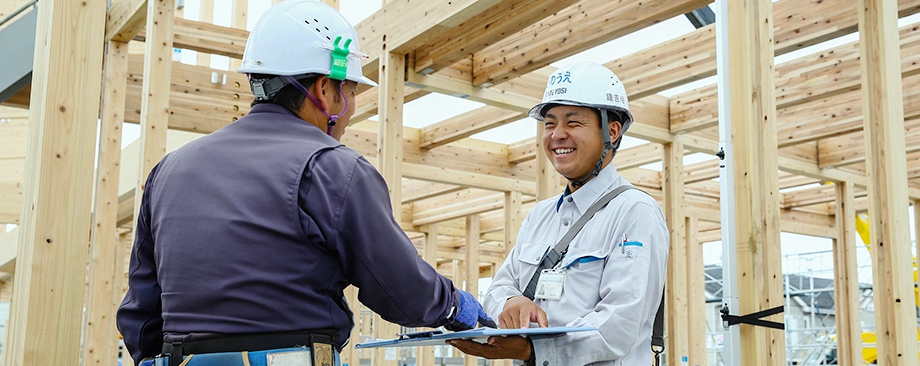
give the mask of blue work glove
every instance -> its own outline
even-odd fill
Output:
[[[455,331],[459,331],[477,328],[477,323],[487,327],[497,328],[495,323],[484,311],[481,305],[473,295],[463,290],[458,290],[460,294],[460,300],[459,309],[455,308],[449,318],[449,324],[445,325],[448,330]]]

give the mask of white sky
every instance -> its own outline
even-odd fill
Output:
[[[682,15],[551,64],[556,67],[583,60],[604,63],[694,31],[693,25]],[[417,128],[424,127],[482,106],[482,103],[434,93],[406,104],[404,108],[404,125]],[[511,143],[536,136],[535,120],[527,118],[489,131],[473,135],[473,138],[502,143]],[[783,255],[792,255],[832,250],[831,240],[784,233],[781,236]],[[352,24],[356,24],[380,8],[380,0],[341,0],[341,12]],[[858,40],[858,34],[852,34],[777,57],[775,61],[777,64]],[[230,0],[215,0],[214,24],[230,26]],[[249,0],[248,30],[252,28],[260,15],[270,6],[270,0]],[[717,78],[714,76],[658,93],[668,97],[690,90],[715,83]],[[704,263],[709,264],[721,263],[721,242],[704,243]],[[199,20],[199,0],[185,0],[184,16],[189,19]],[[139,137],[139,126],[134,124],[125,124],[123,146],[127,146]],[[229,64],[228,59],[222,56],[212,56],[211,67],[227,70]],[[692,154],[685,156],[685,164],[690,164],[714,158],[705,154]],[[181,52],[181,62],[191,64],[196,63],[196,52],[185,50]],[[920,22],[920,14],[899,19],[899,27]],[[637,146],[647,141],[626,137],[621,147]],[[832,263],[825,261],[811,262],[807,265],[817,268],[832,268]],[[857,258],[860,264],[868,263],[869,258],[865,249],[861,249]],[[911,229],[911,239],[914,240],[913,211],[909,210]],[[661,163],[655,163],[643,167],[661,171]],[[868,281],[871,276],[870,270],[868,275],[860,273],[860,282]]]

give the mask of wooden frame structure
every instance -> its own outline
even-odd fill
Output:
[[[920,0],[881,1],[745,0],[751,4],[738,18],[754,19],[732,46],[752,50],[741,63],[756,66],[738,72],[736,120],[766,120],[735,131],[751,147],[737,153],[752,173],[736,185],[750,193],[738,207],[740,233],[746,233],[747,253],[740,270],[752,276],[742,311],[758,311],[778,301],[779,230],[834,239],[840,329],[851,329],[837,338],[843,350],[861,345],[855,295],[853,221],[856,212],[871,211],[874,229],[876,284],[878,326],[891,336],[878,338],[880,354],[891,365],[916,365],[915,324],[908,294],[911,281],[906,215],[909,200],[920,201],[920,23],[896,29],[896,18],[920,12]],[[370,55],[363,69],[381,87],[361,90],[355,116],[342,141],[374,162],[389,184],[395,216],[428,262],[469,289],[501,264],[513,244],[522,218],[537,200],[559,193],[562,182],[543,156],[539,140],[530,139],[507,145],[472,139],[473,134],[518,120],[540,99],[546,78],[555,70],[549,63],[709,4],[711,0],[406,0],[389,2],[357,26],[362,49]],[[6,101],[7,106],[32,109],[28,119],[18,110],[0,109],[0,136],[0,222],[23,225],[0,239],[0,272],[13,273],[13,333],[29,335],[37,321],[31,313],[51,315],[53,309],[79,309],[85,304],[79,295],[58,299],[45,292],[38,278],[83,278],[83,258],[90,258],[83,363],[114,365],[113,312],[124,287],[125,240],[147,173],[164,154],[197,135],[212,132],[246,114],[252,99],[245,76],[210,68],[206,54],[229,56],[237,66],[249,32],[244,31],[248,0],[233,0],[233,28],[177,17],[174,0],[115,0],[106,13],[104,32],[87,29],[80,36],[107,47],[93,49],[83,67],[89,71],[105,55],[104,73],[85,78],[84,84],[103,85],[100,150],[94,205],[71,195],[38,194],[31,186],[63,193],[41,175],[56,146],[35,144],[67,134],[48,124],[66,84],[36,85]],[[690,364],[705,364],[705,343],[700,343],[703,286],[700,243],[721,239],[718,176],[717,89],[713,84],[667,98],[656,93],[716,74],[715,29],[711,24],[667,42],[606,63],[625,83],[637,122],[626,134],[650,142],[620,151],[614,160],[620,174],[662,202],[671,228],[668,299],[669,353],[689,356]],[[434,91],[486,103],[486,107],[419,129],[403,127],[402,105]],[[35,352],[35,342],[52,338],[12,338],[4,364],[75,364],[81,335],[62,325],[51,331],[62,351],[46,357]],[[78,246],[90,228],[89,214],[95,211],[91,250],[78,257],[58,248],[40,249],[51,210],[65,203],[74,204],[68,233]],[[746,365],[765,365],[783,361],[782,332],[745,330]],[[772,57],[858,31],[863,40],[773,66]],[[39,1],[40,27],[47,27],[51,47],[61,47],[61,2]],[[392,336],[399,328],[361,317],[353,334]],[[140,145],[119,150],[121,123],[141,123]],[[201,52],[198,66],[171,61],[173,47]],[[396,364],[386,352],[360,354],[349,348],[342,359],[374,358],[374,365]],[[64,57],[36,59],[36,76],[62,68]],[[698,152],[712,154],[713,160],[684,166],[683,155]],[[85,163],[72,173],[85,185],[90,173]],[[68,261],[53,272],[41,264],[49,258]],[[130,41],[146,41],[143,53],[129,53]],[[80,91],[86,105],[97,105],[97,94]],[[840,352],[841,360],[854,365],[858,352]],[[785,189],[826,182],[836,183],[780,193]],[[87,8],[68,16],[98,16]],[[642,167],[661,160],[662,172]],[[81,117],[84,124],[94,119],[91,108]],[[213,12],[213,1],[207,0],[201,9]],[[668,357],[669,365],[679,365],[679,357]],[[380,122],[365,121],[377,113]],[[23,134],[27,120],[33,132]],[[48,258],[33,254],[46,249]]]

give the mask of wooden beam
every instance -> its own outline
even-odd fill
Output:
[[[83,311],[90,215],[93,157],[95,150],[95,123],[85,123],[98,118],[106,8],[104,2],[43,1],[38,4],[31,105],[29,117],[29,138],[25,173],[22,211],[13,302],[10,314],[9,343],[3,346],[4,365],[69,365],[80,364],[81,331]]]
[[[410,203],[430,198],[463,190],[465,188],[460,186],[440,183],[428,182],[411,179],[403,179],[402,193],[403,197],[402,202],[404,204]]]
[[[429,74],[447,67],[487,47],[500,41],[504,38],[521,30],[579,1],[577,0],[515,0],[513,1],[502,1],[491,8],[446,32],[417,49],[415,53],[415,66],[414,71],[425,74]]]
[[[863,106],[867,148],[869,205],[871,246],[873,250],[873,275],[878,358],[880,365],[918,365],[916,306],[911,302],[913,283],[910,247],[901,243],[910,243],[908,213],[905,209],[908,201],[907,186],[901,75],[901,64],[899,56],[896,3],[891,1],[858,0],[858,9],[860,24],[860,65],[862,73]]]
[[[520,113],[528,113],[531,107],[539,103],[541,98],[528,95],[506,92],[498,88],[482,88],[474,86],[467,82],[436,74],[425,75],[409,70],[406,79],[407,85],[430,92],[437,92],[442,94],[454,96],[479,102],[489,105]]]
[[[714,25],[709,25],[698,29],[685,35],[605,64],[613,70],[621,79],[626,87],[631,101],[716,74],[716,47]],[[772,4],[776,21],[774,30],[775,54],[780,55],[857,31],[857,17],[855,11],[855,4],[831,2],[820,0],[781,0]],[[916,12],[920,2],[916,0],[900,0],[899,7],[902,17]]]
[[[491,106],[484,106],[467,113],[442,121],[420,129],[420,148],[429,149],[441,146],[502,125],[525,118],[524,114]]]
[[[494,85],[543,67],[550,63],[585,50],[675,16],[683,14],[707,5],[710,1],[706,0],[689,0],[662,2],[650,2],[638,0],[628,0],[613,2],[602,0],[583,0],[578,3],[558,12],[552,16],[528,27],[474,54],[473,85],[478,87],[488,83]],[[598,29],[610,30],[598,33]]]
[[[667,264],[667,286],[665,286],[665,305],[668,316],[666,320],[666,348],[671,356],[667,358],[669,366],[681,366],[684,358],[689,356],[689,347],[690,341],[688,305],[688,287],[687,246],[692,244],[687,242],[684,206],[683,159],[684,148],[679,136],[675,136],[674,141],[664,147],[664,164],[662,173],[663,187],[665,198],[665,211],[667,219],[670,239],[669,256],[676,260],[669,260]]]
[[[403,163],[404,177],[432,182],[443,183],[466,187],[471,187],[501,191],[508,191],[515,190],[520,191],[526,194],[536,194],[537,188],[533,182],[521,179],[498,177],[486,174],[469,172],[455,169],[450,169],[419,164],[409,163]]]
[[[121,142],[124,117],[125,97],[128,57],[128,44],[124,42],[110,41],[106,48],[104,68],[105,79],[100,126],[100,132],[93,207],[93,226],[91,239],[88,294],[84,326],[85,342],[83,357],[85,365],[109,365],[117,363],[118,355],[118,339],[114,318],[117,308],[113,306],[114,284],[117,264],[122,258],[116,258],[119,169],[121,158]]]
[[[854,208],[854,186],[851,182],[835,183],[836,207],[836,224],[838,232],[838,237],[833,244],[834,266],[834,282],[835,320],[837,328],[837,334],[838,364],[854,365],[862,362],[862,349],[860,303],[860,293],[858,279],[858,271],[856,257],[855,224],[856,214]]]
[[[728,81],[731,93],[725,101],[731,104],[731,122],[734,151],[734,170],[738,295],[740,307],[737,314],[748,314],[783,305],[782,271],[780,241],[780,217],[778,201],[775,95],[773,64],[774,48],[772,43],[773,25],[772,3],[768,0],[746,0],[728,3],[728,36],[727,55],[730,65]],[[785,334],[765,328],[741,324],[741,355],[747,365],[785,365]],[[769,318],[782,323],[782,314]]]
[[[783,63],[776,68],[776,84],[777,108],[781,110],[799,104],[831,97],[850,91],[859,89],[859,47],[857,41],[816,54]],[[715,126],[718,118],[717,89],[714,84],[675,96],[671,100],[671,131],[675,133],[693,131]],[[920,52],[920,33],[916,25],[909,25],[901,28],[900,32],[902,52],[906,55],[912,55]],[[904,58],[903,62],[903,77],[915,75],[920,71],[920,64],[913,58]],[[779,115],[781,124],[788,123],[784,115]]]
[[[414,210],[412,217],[412,223],[415,227],[449,220],[457,218],[486,212],[503,208],[504,203],[503,194],[493,193],[482,191],[475,192],[469,191],[459,197],[465,197],[465,199],[451,203],[438,202],[437,206],[433,208],[423,209],[419,207]]]
[[[819,166],[825,167],[841,166],[865,162],[865,141],[866,135],[861,125],[855,132],[845,135],[829,138],[818,142],[819,155],[818,160]],[[904,84],[908,89],[904,91],[904,98],[902,104],[905,118],[903,135],[905,139],[906,154],[920,151],[920,87],[915,83],[920,82],[920,76],[904,79]],[[862,122],[863,114],[860,106],[858,117],[859,122]],[[855,122],[846,127],[852,128]]]
[[[705,294],[705,276],[702,244],[699,240],[699,219],[691,217],[686,217],[686,256],[688,304],[687,311],[688,318],[689,356],[687,365],[699,366],[708,364],[706,347],[707,343],[707,334]]]
[[[204,21],[196,21],[179,18],[175,18],[173,42],[176,48],[189,49],[201,53],[221,55],[236,59],[241,59],[249,33],[244,29],[239,29],[215,25]],[[139,36],[134,39],[146,41],[144,37]]]
[[[107,12],[105,23],[105,41],[112,40],[122,42],[129,42],[143,28],[147,17],[148,5],[148,0],[120,0],[114,2]]]
[[[478,16],[498,3],[498,0],[431,0],[433,1],[414,2],[408,7],[405,1],[389,1],[378,11],[356,25],[361,51],[371,56],[362,62],[365,68],[377,69],[378,64],[389,52],[408,53],[446,33],[450,32],[463,23]]]

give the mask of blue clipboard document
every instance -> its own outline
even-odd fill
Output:
[[[437,330],[399,335],[399,339],[383,340],[374,340],[355,345],[356,349],[368,348],[387,347],[432,346],[445,345],[446,340],[463,339],[477,341],[483,344],[491,336],[558,336],[568,333],[590,331],[595,331],[597,327],[550,327],[545,328],[500,329],[490,328],[480,328],[464,331],[443,333]]]

